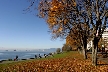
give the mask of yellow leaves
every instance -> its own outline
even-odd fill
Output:
[[[60,32],[61,32],[63,28],[61,27],[57,30]]]
[[[54,8],[59,8],[56,6],[54,6]]]
[[[68,20],[66,19],[64,19],[64,24],[67,24]]]
[[[71,37],[71,36],[68,35],[66,39],[66,44],[72,47],[74,41]]]
[[[51,32],[54,34],[57,34],[61,32],[62,32],[63,28],[61,27],[57,29],[55,29]]]
[[[71,33],[66,37],[66,44],[70,45],[72,48],[76,49],[77,45],[80,45],[81,44],[79,36],[78,35],[77,36],[78,32],[75,28],[73,28]],[[76,33],[76,34],[75,35],[75,33]]]
[[[56,0],[52,0],[51,4],[52,2],[50,10],[53,11],[57,11],[59,13],[60,10],[64,9],[65,5],[61,3],[63,2]]]
[[[56,18],[54,17],[48,17],[47,22],[48,24],[53,25],[57,23]]]
[[[56,15],[57,14],[53,12],[49,12],[48,15],[49,15],[48,19],[49,17],[52,18],[50,17],[54,18]]]
[[[44,18],[48,24],[48,25],[50,29],[53,34],[54,34],[54,33],[59,35],[57,36],[61,36],[58,34],[63,34],[64,36],[64,34],[60,32],[63,32],[63,26],[62,28],[61,23],[63,25],[64,23],[64,32],[66,27],[67,29],[67,25],[66,24],[70,23],[68,22],[72,20],[68,19],[69,18],[70,10],[71,12],[73,8],[71,7],[76,6],[76,4],[75,0],[67,0],[69,1],[65,0],[48,0],[44,1],[46,0],[41,0],[41,2],[40,2],[38,10],[39,10],[40,17]],[[56,30],[55,28],[56,26]]]
[[[53,11],[53,7],[51,7],[50,10]]]
[[[40,15],[43,19],[45,17],[44,13],[40,12],[39,16]]]
[[[76,2],[75,3],[74,1],[73,6],[76,6]]]
[[[52,31],[53,35],[54,34],[58,32],[55,30]]]

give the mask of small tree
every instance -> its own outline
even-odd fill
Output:
[[[62,48],[62,51],[72,51],[72,47],[66,44],[64,44]]]
[[[57,53],[58,55],[61,51],[60,47],[59,49],[58,47],[56,51]]]
[[[66,50],[67,51],[72,51],[72,49],[69,45]]]

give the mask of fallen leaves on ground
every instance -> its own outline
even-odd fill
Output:
[[[2,68],[4,69],[0,71],[7,72],[12,72],[10,71],[15,72],[107,72],[108,70],[108,65],[101,65],[106,63],[102,62],[103,61],[98,61],[98,64],[101,64],[97,66],[93,66],[91,63],[91,60],[89,59],[85,60],[77,58],[68,57],[64,57],[64,58],[51,59],[45,60],[37,60],[25,62],[19,63],[14,64],[16,65],[10,65],[10,66],[6,68]]]

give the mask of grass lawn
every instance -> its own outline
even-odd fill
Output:
[[[19,71],[20,72],[65,72],[63,71],[68,72],[86,72],[84,71],[89,72],[107,72],[108,70],[108,65],[106,65],[105,64],[104,62],[100,61],[98,61],[98,65],[99,63],[100,65],[96,67],[97,66],[92,66],[91,61],[91,59],[90,58],[86,60],[83,59],[83,56],[76,51],[72,51],[70,52],[66,52],[59,54],[55,54],[54,57],[51,57],[39,59],[28,60],[22,61],[4,63],[0,64],[0,72],[3,72],[1,71],[5,72],[9,71],[10,72],[10,71],[15,72]],[[103,64],[104,64],[103,66],[102,64]]]
[[[75,55],[80,54],[76,51],[71,51],[69,52],[64,52],[60,54],[54,54],[54,57],[50,57],[37,59],[31,59],[27,60],[15,61],[4,61],[4,62],[0,64],[0,70],[9,66],[14,65],[19,63],[23,63],[35,61],[42,60],[47,60],[52,59],[61,58],[70,57],[68,56],[73,57],[79,57]],[[82,57],[81,56],[81,58],[82,58]]]

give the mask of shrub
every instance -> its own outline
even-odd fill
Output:
[[[8,61],[12,61],[12,59],[8,59]]]
[[[59,48],[57,48],[56,52],[58,55],[61,51],[61,49]]]
[[[26,59],[20,59],[23,60],[28,60]]]

